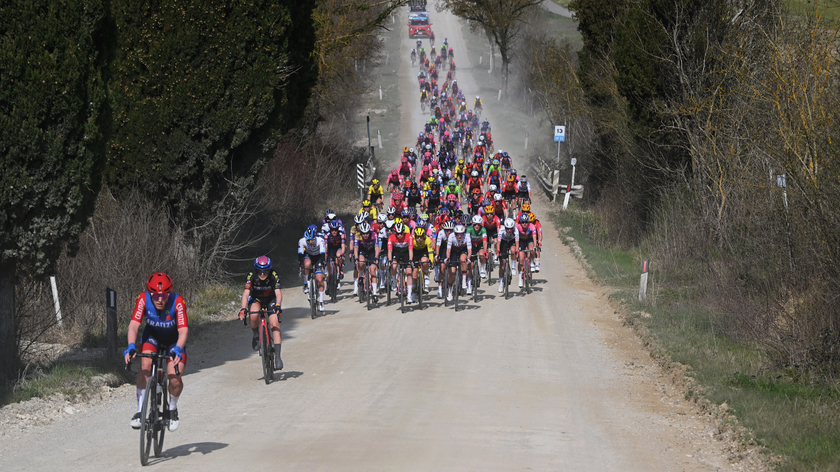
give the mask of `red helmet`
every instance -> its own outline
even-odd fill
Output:
[[[422,169],[424,171],[428,171],[430,169],[429,165],[424,165]]]
[[[472,194],[481,194],[481,189],[476,187],[474,187],[471,191]]]
[[[172,280],[167,274],[160,272],[151,275],[148,280],[146,286],[147,290],[151,293],[156,293],[161,294],[166,293],[170,293],[172,288]]]
[[[397,192],[393,194],[394,201],[395,200],[401,200],[403,196],[402,193],[398,192]]]
[[[408,161],[409,160],[405,157],[402,157],[401,162],[403,163],[407,163]]]
[[[398,170],[397,169],[393,169],[391,172],[392,175],[396,175],[398,174]]]

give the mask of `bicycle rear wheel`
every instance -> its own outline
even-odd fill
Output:
[[[155,399],[156,397],[157,383],[154,373],[147,380],[145,395],[141,411],[140,457],[141,465],[147,465],[152,445],[156,438],[154,432],[157,422],[157,412]]]

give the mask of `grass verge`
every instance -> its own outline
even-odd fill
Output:
[[[612,297],[623,305],[627,314],[625,318],[653,348],[657,355],[690,367],[687,373],[696,383],[687,396],[719,405],[725,405],[740,425],[751,431],[743,439],[764,446],[779,471],[840,471],[840,392],[836,385],[814,385],[790,372],[770,370],[756,346],[746,345],[723,335],[725,320],[703,308],[690,287],[672,288],[662,280],[666,275],[657,272],[652,260],[647,303],[638,301],[638,281],[643,257],[641,253],[610,248],[597,244],[599,223],[592,212],[571,210],[554,214],[554,221],[565,234],[565,244],[577,243],[579,250],[575,250],[592,277],[603,285],[613,288]]]

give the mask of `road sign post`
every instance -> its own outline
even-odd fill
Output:
[[[557,152],[558,168],[560,164],[560,142],[565,142],[565,126],[555,126],[554,139],[557,143]]]

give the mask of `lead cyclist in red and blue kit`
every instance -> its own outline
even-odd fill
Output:
[[[137,297],[135,305],[128,328],[128,346],[123,355],[127,365],[138,352],[135,344],[140,326],[145,319],[146,323],[141,338],[140,353],[153,353],[167,349],[172,359],[167,361],[167,374],[169,381],[169,392],[170,396],[168,430],[173,431],[178,430],[179,422],[177,403],[184,387],[181,376],[184,372],[186,360],[186,344],[188,333],[188,321],[185,301],[180,295],[172,293],[172,280],[167,274],[159,272],[149,277],[146,286],[146,290]],[[133,429],[141,429],[141,410],[145,395],[145,387],[151,372],[152,359],[144,357],[141,361],[141,366],[136,378],[137,396],[137,412],[132,418],[130,424]],[[175,368],[177,362],[181,375],[176,375]]]

